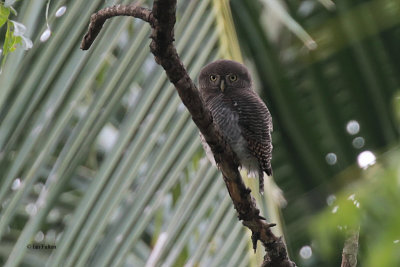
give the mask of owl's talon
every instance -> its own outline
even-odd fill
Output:
[[[239,212],[238,216],[238,220],[241,221],[243,221],[247,219],[248,218],[248,214],[240,214]]]

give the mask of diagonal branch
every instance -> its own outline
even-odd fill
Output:
[[[196,87],[187,72],[179,57],[174,44],[174,32],[176,5],[176,0],[155,0],[151,11],[135,4],[114,6],[103,9],[92,15],[88,31],[83,40],[81,46],[83,50],[89,49],[107,19],[116,16],[126,15],[141,19],[149,23],[152,28],[150,49],[154,56],[156,62],[164,68],[169,79],[174,85],[182,101],[192,116],[192,119],[197,126],[212,150],[235,208],[242,223],[252,231],[253,246],[255,249],[257,240],[261,241],[266,251],[263,266],[272,266],[293,267],[297,265],[289,259],[284,241],[273,234],[269,228],[276,224],[268,224],[263,217],[259,215],[260,211],[257,207],[254,199],[244,184],[238,169],[238,163],[235,155],[230,147],[225,141],[219,130],[213,123],[213,119],[210,112],[206,107]]]

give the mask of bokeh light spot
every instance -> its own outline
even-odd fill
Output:
[[[351,120],[347,123],[346,128],[346,129],[349,134],[353,135],[357,134],[360,130],[360,126],[358,122],[355,120]]]
[[[360,153],[357,158],[357,161],[360,168],[365,169],[369,167],[370,166],[374,165],[376,162],[376,156],[370,151],[364,151]]]
[[[299,253],[300,255],[303,259],[307,259],[311,258],[312,254],[312,250],[310,246],[306,245],[308,246],[304,246],[301,248]]]
[[[330,165],[333,165],[337,163],[337,157],[335,153],[328,153],[325,158],[327,163]]]
[[[365,143],[365,141],[363,137],[357,137],[353,139],[352,144],[354,148],[359,149],[363,147]]]

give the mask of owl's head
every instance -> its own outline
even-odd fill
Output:
[[[199,85],[200,89],[203,93],[207,92],[212,93],[228,93],[234,90],[251,90],[251,77],[246,67],[243,65],[237,62],[229,60],[217,60],[207,65],[200,71],[199,80]]]

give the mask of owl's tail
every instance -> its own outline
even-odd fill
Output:
[[[272,176],[272,168],[270,167],[268,168],[262,169],[261,167],[259,170],[259,176],[258,174],[259,180],[259,192],[262,196],[264,192],[264,171],[268,176]]]

